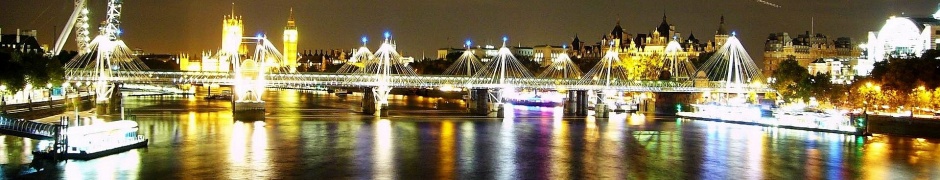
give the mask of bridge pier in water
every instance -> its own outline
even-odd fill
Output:
[[[468,104],[468,108],[471,114],[476,115],[492,117],[503,117],[505,112],[505,108],[502,103],[498,103],[500,102],[489,97],[492,90],[488,89],[470,89],[470,101]]]
[[[121,88],[121,84],[113,84],[114,88],[108,93],[103,95],[109,97],[96,97],[95,106],[96,114],[103,115],[107,115],[115,113],[120,113],[122,106],[122,99],[123,97],[120,90]],[[102,96],[102,94],[98,94],[95,96]]]
[[[568,97],[565,103],[566,114],[571,114],[577,116],[587,116],[588,112],[588,95],[586,90],[568,90]]]
[[[701,93],[679,92],[660,92],[658,93],[654,93],[653,97],[647,98],[640,101],[638,112],[650,114],[667,115],[676,115],[677,112],[682,111],[688,111],[688,110],[697,98],[701,96]]]
[[[362,113],[366,115],[372,115],[378,117],[388,117],[388,105],[380,102],[376,100],[376,95],[372,88],[376,87],[366,87],[362,89],[363,91],[362,102],[361,100]]]

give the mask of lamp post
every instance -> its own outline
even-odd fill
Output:
[[[24,91],[27,92],[27,104],[30,111],[34,110],[33,109],[32,104],[32,100],[31,98],[33,90],[32,92],[32,90],[33,86],[29,83],[27,83]]]
[[[63,102],[63,106],[67,107],[69,100],[70,100],[67,95],[68,88],[70,87],[70,83],[66,82],[64,82],[61,86],[62,90]]]
[[[5,105],[6,107],[6,103],[5,98],[7,89],[6,85],[0,85],[0,115],[5,115],[6,112]]]
[[[47,102],[46,102],[49,109],[51,109],[53,104],[52,95],[52,85],[51,83],[47,83],[46,88],[48,96],[47,97]]]
[[[47,96],[49,101],[53,100],[52,99],[52,85],[51,83],[47,83],[46,87],[48,92],[48,96]]]

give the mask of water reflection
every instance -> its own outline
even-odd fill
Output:
[[[359,103],[356,94],[343,98],[328,94],[302,93],[284,90],[268,94],[269,105],[284,108],[272,108],[264,121],[234,121],[226,109],[231,103],[195,101],[184,98],[163,100],[129,99],[129,103],[137,116],[141,131],[153,141],[150,147],[90,161],[69,161],[56,171],[28,171],[32,158],[28,151],[37,142],[9,136],[2,137],[0,162],[4,171],[2,179],[24,175],[55,179],[131,179],[144,178],[267,179],[271,178],[300,179],[311,177],[319,179],[592,179],[885,179],[940,179],[936,170],[940,168],[940,140],[896,137],[878,135],[870,138],[801,131],[629,114],[615,114],[608,118],[582,118],[564,117],[562,108],[537,108],[514,106],[506,118],[485,118],[469,116],[456,107],[434,106],[437,99],[402,95],[393,100],[392,117],[384,119],[358,115],[354,109]],[[300,103],[285,99],[303,99]]]
[[[374,152],[375,156],[372,165],[375,170],[372,179],[395,179],[395,164],[393,154],[393,131],[391,123],[388,119],[381,119],[375,122],[375,145]]]

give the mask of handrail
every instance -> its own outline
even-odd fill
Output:
[[[9,118],[0,116],[0,130],[4,130],[22,133],[50,138],[54,136],[55,129],[55,125],[42,123],[20,119]]]

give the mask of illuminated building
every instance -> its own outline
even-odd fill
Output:
[[[847,61],[843,59],[831,58],[825,58],[823,59],[818,59],[811,63],[806,67],[809,73],[813,75],[822,74],[829,74],[831,77],[830,82],[834,84],[848,84],[854,81],[855,72],[851,63],[853,61]]]
[[[809,69],[812,63],[818,69],[839,69],[854,66],[861,53],[860,49],[852,43],[851,39],[847,37],[841,37],[831,41],[827,36],[819,33],[813,34],[808,31],[804,34],[800,34],[793,38],[786,32],[770,34],[765,42],[765,47],[763,57],[764,65],[763,70],[763,74],[768,75],[772,75],[782,61],[791,58],[797,61],[799,65]],[[833,78],[840,75],[849,74],[854,75],[855,72],[833,73]],[[827,67],[817,67],[827,64],[832,65],[835,60],[837,66]],[[831,72],[829,71],[818,71],[821,72]],[[810,74],[816,74],[811,71]]]
[[[868,75],[873,67],[871,64],[893,58],[904,58],[919,57],[922,53],[928,49],[936,49],[940,41],[940,8],[938,4],[938,10],[931,17],[897,17],[893,16],[886,20],[885,25],[877,32],[873,31],[868,33],[868,43],[860,46],[866,50],[860,60],[857,69],[859,75]]]
[[[448,54],[461,54],[468,49],[456,48],[439,48],[437,54],[437,58],[438,60],[442,60],[446,59]]]
[[[620,55],[622,59],[635,59],[637,60],[661,58],[667,45],[673,40],[678,41],[682,48],[677,55],[680,59],[690,59],[697,58],[700,53],[714,51],[724,43],[728,37],[728,33],[724,26],[724,17],[721,18],[718,29],[715,36],[715,40],[702,43],[691,34],[687,38],[683,39],[681,33],[676,31],[676,26],[668,23],[664,14],[661,24],[649,34],[629,34],[624,31],[619,21],[610,33],[602,37],[601,41],[592,46],[586,46],[576,35],[572,43],[572,48],[568,51],[572,56],[580,58],[599,58],[609,48],[614,48]]]
[[[437,55],[438,59],[446,59],[447,54],[461,54],[465,51],[472,51],[475,56],[480,58],[481,62],[487,62],[497,55],[498,49],[493,45],[477,45],[479,46],[472,47],[468,49],[458,48],[444,48],[438,49]],[[528,60],[536,61],[533,57],[537,56],[537,50],[532,47],[527,47],[519,45],[517,46],[507,46],[510,50],[513,55],[520,57],[527,57],[532,58]]]
[[[247,54],[247,46],[241,43],[244,36],[243,21],[242,17],[234,15],[234,10],[233,10],[231,15],[225,16],[223,20],[222,43],[222,53],[226,53],[237,52],[237,55],[243,55]]]
[[[540,65],[545,66],[550,65],[554,59],[563,53],[565,53],[565,47],[560,46],[544,45],[534,46],[533,49],[534,54],[532,60],[540,63]]]
[[[191,59],[190,54],[181,54],[178,56],[180,68],[180,70],[185,71],[205,71],[222,72],[226,72],[230,71],[231,65],[226,61],[221,61],[216,58],[212,58],[212,52],[201,52],[201,60],[197,60]]]
[[[296,71],[298,56],[297,50],[298,38],[298,32],[295,23],[292,8],[291,9],[289,18],[287,22],[287,26],[285,27],[284,34],[284,45],[283,50],[285,61],[282,62],[281,66],[285,66],[290,67],[291,73]]]
[[[624,32],[619,20],[609,34],[603,36],[599,42],[592,46],[585,46],[583,42],[576,36],[572,43],[572,47],[569,54],[580,59],[585,59],[600,58],[601,54],[612,48],[619,54],[619,58],[623,60],[623,65],[630,69],[633,77],[644,79],[653,79],[658,78],[661,70],[665,70],[663,66],[666,59],[675,59],[678,61],[686,61],[698,58],[699,55],[705,52],[712,52],[718,49],[728,38],[728,34],[724,27],[724,18],[722,17],[715,35],[715,40],[702,43],[691,34],[687,38],[683,39],[681,34],[677,31],[676,26],[667,22],[667,18],[664,14],[661,24],[647,34],[631,34]],[[667,48],[670,44],[678,44],[671,47],[674,47],[667,52]]]

